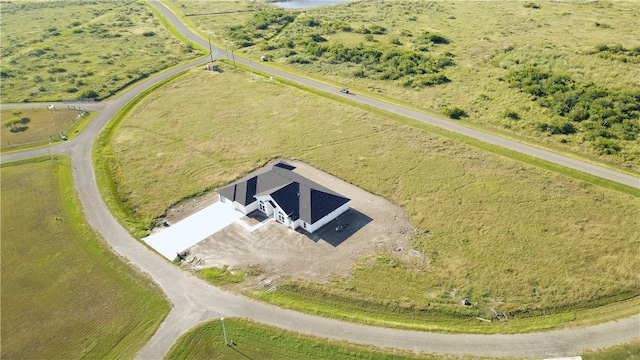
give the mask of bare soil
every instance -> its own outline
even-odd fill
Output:
[[[351,199],[349,210],[311,235],[303,231],[295,231],[272,220],[251,232],[236,222],[190,248],[188,260],[198,267],[221,267],[227,264],[230,268],[257,267],[261,273],[253,285],[271,286],[286,278],[291,278],[321,282],[328,281],[332,275],[348,277],[355,262],[362,258],[382,253],[391,253],[401,258],[406,256],[417,257],[422,255],[411,249],[410,238],[415,230],[402,208],[300,161],[286,161],[296,167],[295,172],[336,192]],[[200,198],[188,201],[167,211],[167,221],[174,222],[216,201],[218,194],[212,193]],[[259,225],[264,218],[255,213],[241,219],[249,226]]]

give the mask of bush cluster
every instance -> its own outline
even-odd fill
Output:
[[[230,39],[234,40],[237,46],[241,48],[251,46],[255,44],[256,39],[268,39],[272,34],[277,32],[285,26],[295,21],[296,15],[277,9],[266,9],[262,11],[254,13],[252,17],[243,25],[235,25],[230,27],[228,33]],[[315,23],[312,18],[310,23]]]
[[[382,49],[366,46],[361,43],[353,47],[349,47],[339,43],[328,43],[321,35],[314,34],[303,37],[297,45],[303,49],[305,53],[314,57],[321,58],[331,64],[349,63],[362,65],[361,69],[356,70],[352,75],[356,77],[366,77],[383,80],[395,80],[404,79],[402,86],[413,87],[419,87],[430,86],[449,82],[448,78],[439,72],[447,67],[454,65],[453,54],[447,53],[440,55],[428,55],[411,50],[393,49]]]
[[[454,107],[446,108],[442,111],[445,115],[452,119],[459,119],[463,117],[467,117],[468,115],[464,110],[456,106],[452,106]]]
[[[535,100],[542,106],[550,109],[564,120],[563,122],[539,125],[538,129],[553,134],[573,134],[581,130],[586,131],[586,140],[608,139],[635,140],[640,130],[640,90],[614,90],[605,88],[592,83],[582,84],[575,82],[571,77],[544,71],[536,67],[529,67],[519,70],[514,70],[509,73],[507,80],[511,86],[534,96]],[[616,147],[607,146],[608,152]],[[605,144],[596,140],[595,144]]]
[[[630,49],[625,48],[620,44],[608,45],[604,44],[600,44],[595,47],[595,51],[600,58],[618,61],[628,63],[640,64],[640,46],[636,46]]]

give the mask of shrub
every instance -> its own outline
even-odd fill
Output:
[[[428,31],[421,33],[420,39],[423,41],[430,42],[434,44],[449,44],[449,40],[442,36],[441,35],[432,33]]]
[[[64,68],[59,66],[53,66],[47,69],[48,74],[49,73],[62,73],[68,71]]]
[[[506,110],[504,116],[507,118],[514,120],[520,120],[521,118],[519,114],[515,111],[511,110]]]
[[[526,8],[528,8],[539,9],[540,7],[541,6],[533,2],[528,2],[523,5]]]
[[[99,94],[96,91],[87,89],[88,90],[83,90],[78,96],[79,99],[94,99],[98,98]]]
[[[151,37],[156,35],[154,31],[144,31],[142,35],[146,37]]]
[[[361,31],[366,34],[366,33],[370,33],[378,35],[382,35],[387,33],[387,29],[385,27],[375,24],[371,25],[370,25]]]
[[[467,117],[468,116],[466,112],[462,109],[456,106],[452,106],[454,107],[446,108],[442,111],[445,115],[452,119],[459,119],[463,117]]]
[[[618,153],[622,149],[620,145],[616,142],[613,140],[600,138],[594,143],[594,147],[601,155],[604,154],[609,155]]]
[[[288,63],[293,64],[309,64],[310,62],[309,60],[303,57],[299,56],[293,56],[288,58]]]
[[[301,22],[304,26],[313,27],[317,27],[321,25],[320,21],[317,20],[317,19],[309,17],[305,17]]]
[[[352,74],[354,77],[359,78],[366,78],[366,75],[363,69],[356,69]]]

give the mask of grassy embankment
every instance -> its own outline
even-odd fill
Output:
[[[174,0],[175,7],[190,15],[188,20],[218,42],[256,60],[266,55],[272,65],[350,87],[360,93],[366,92],[430,113],[449,114],[457,108],[463,122],[467,125],[578,157],[604,163],[636,174],[640,172],[639,118],[640,46],[634,26],[640,10],[632,2],[588,3],[537,1],[533,7],[526,2],[388,1],[358,2],[286,12],[260,3],[223,3]],[[504,80],[531,73],[532,68],[540,72],[544,78],[527,78],[524,84]]]
[[[344,343],[330,342],[320,339],[294,334],[281,330],[243,320],[225,318],[225,326],[229,340],[233,339],[237,346],[233,347],[225,346],[222,331],[222,325],[220,321],[210,322],[193,329],[179,339],[167,356],[168,359],[194,359],[209,358],[244,359],[248,358],[293,359],[305,358],[324,359],[447,359],[460,357],[440,355],[415,354],[407,352],[385,352],[370,347],[356,346]],[[640,343],[636,342],[595,351],[587,352],[582,355],[585,360],[620,360],[637,359],[640,355]],[[470,358],[479,359],[475,356]]]
[[[4,103],[46,101],[81,98],[104,99],[133,83],[161,70],[203,54],[201,50],[188,43],[182,42],[174,36],[143,2],[128,0],[89,3],[73,2],[30,2],[4,3],[2,7],[3,26],[1,36],[3,46],[1,74],[3,84],[0,95]]]
[[[87,111],[83,116],[81,111],[76,110],[60,109],[51,110],[43,109],[28,109],[19,109],[19,115],[17,115],[16,110],[4,110],[0,112],[0,123],[4,126],[0,130],[1,146],[2,152],[12,152],[21,150],[28,147],[41,146],[50,143],[62,141],[60,137],[63,133],[69,139],[80,133],[83,127],[90,121],[92,114]],[[12,126],[7,127],[3,124],[14,119],[21,121]]]
[[[411,352],[405,351],[384,351],[371,347],[355,345],[336,341],[330,341],[302,335],[240,319],[234,319],[225,318],[225,326],[228,341],[232,340],[238,345],[229,347],[225,345],[221,321],[214,321],[201,325],[182,336],[172,348],[166,358],[171,359],[192,359],[213,358],[236,359],[298,359],[302,358],[323,359],[441,359],[453,357],[423,355],[419,356]]]
[[[56,155],[53,162],[47,157],[26,161],[2,164],[2,247],[1,252],[2,276],[2,358],[40,359],[99,358],[133,358],[152,335],[168,312],[170,307],[149,279],[131,269],[119,258],[112,254],[85,222],[73,186],[69,159]]]
[[[425,262],[389,258],[389,254],[373,254],[354,265],[353,277],[320,284],[294,282],[281,284],[278,291],[252,294],[268,301],[329,316],[377,324],[454,331],[509,332],[554,327],[571,321],[581,323],[597,312],[603,319],[635,313],[636,299],[606,308],[601,306],[638,296],[638,276],[632,269],[637,268],[638,194],[629,188],[627,195],[478,149],[482,144],[461,145],[442,132],[409,120],[399,122],[368,112],[224,66],[221,74],[195,70],[149,94],[121,123],[113,123],[113,138],[103,137],[97,148],[103,149],[101,181],[108,184],[107,174],[114,176],[124,205],[118,211],[140,231],[173,204],[234,180],[274,157],[296,157],[402,206],[418,230],[413,246],[427,256]],[[480,323],[475,317],[493,318],[493,310],[506,312],[511,322]],[[458,304],[463,297],[479,305],[466,308]],[[204,107],[200,99],[212,99]]]

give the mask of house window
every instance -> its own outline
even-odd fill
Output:
[[[284,216],[283,214],[279,212],[278,215],[278,221],[282,223],[284,223]]]
[[[262,212],[266,212],[265,207],[263,201],[260,201],[259,204],[259,208]]]
[[[306,228],[306,222],[303,222],[303,228],[307,229]]]

